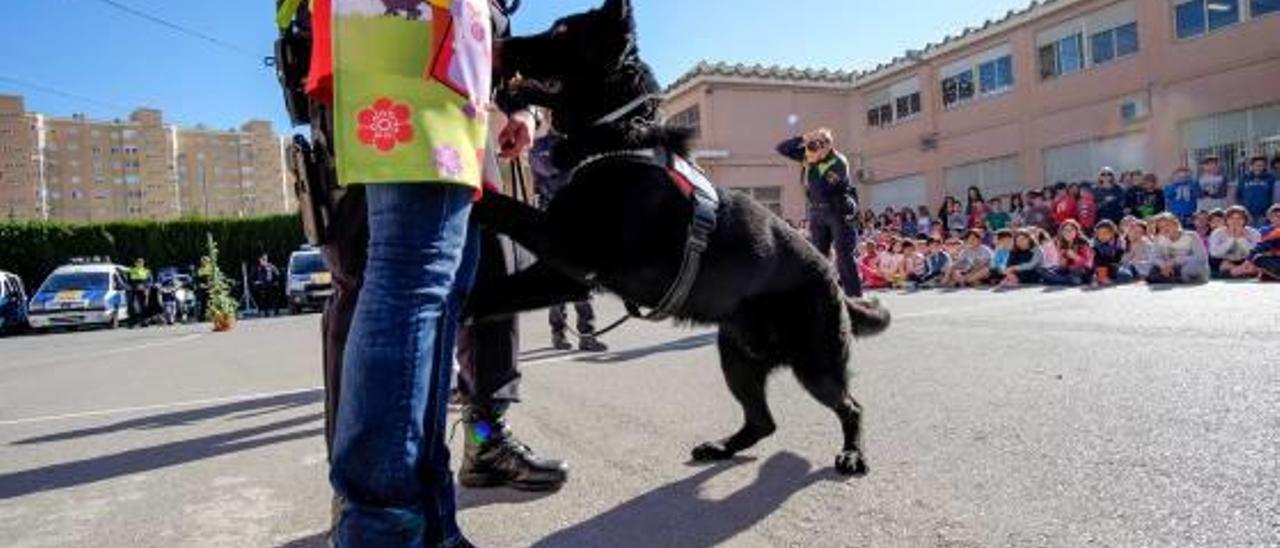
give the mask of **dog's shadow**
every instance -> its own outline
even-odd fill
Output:
[[[820,481],[844,481],[831,468],[812,470],[809,462],[790,452],[777,454],[761,465],[758,476],[754,482],[721,500],[710,500],[700,496],[700,487],[714,477],[748,460],[742,459],[712,465],[687,478],[650,491],[592,518],[554,533],[535,543],[534,547],[598,546],[715,546],[752,527],[775,511],[793,495]]]

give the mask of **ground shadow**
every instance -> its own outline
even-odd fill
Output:
[[[276,548],[327,548],[330,546],[328,542],[328,537],[326,533],[317,533],[317,534],[291,541],[281,545]]]
[[[556,495],[558,491],[528,492],[504,488],[488,489],[467,489],[459,486],[456,496],[457,506],[460,510],[466,509],[481,508],[486,506],[502,504],[529,504]]]
[[[240,420],[270,413],[289,410],[323,402],[323,390],[316,389],[232,402],[201,408],[126,420],[107,425],[80,429],[29,438],[12,442],[11,445],[28,445],[69,440],[130,430],[152,430],[177,426],[185,426],[207,420],[233,415],[233,420]]]
[[[525,350],[520,353],[519,357],[521,361],[529,361],[558,358],[575,354],[578,352],[572,349],[568,350],[560,350],[553,347],[544,347],[544,348]]]
[[[622,546],[668,546],[697,547],[717,545],[752,527],[771,514],[793,495],[820,481],[840,479],[829,469],[812,470],[808,462],[793,453],[780,453],[762,464],[755,482],[721,500],[708,500],[700,497],[700,486],[717,475],[735,466],[734,462],[713,465],[688,478],[653,490],[590,519],[547,536],[533,545],[537,547]]]
[[[678,352],[696,349],[713,344],[717,341],[718,333],[712,332],[687,337],[680,339],[647,347],[628,350],[589,355],[578,358],[574,361],[589,363],[619,363],[647,357],[658,354]]]
[[[0,480],[0,500],[94,483],[143,472],[175,466],[266,446],[319,436],[323,434],[323,429],[293,430],[322,420],[324,415],[317,413],[226,433],[170,443],[1,475]]]

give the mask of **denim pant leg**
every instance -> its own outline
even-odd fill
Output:
[[[428,418],[434,393],[447,389],[452,350],[450,302],[455,298],[455,284],[462,261],[473,190],[462,186],[431,184],[380,184],[367,186],[370,239],[366,271],[344,357],[330,478],[336,492],[345,500],[334,538],[338,547],[420,547],[427,532],[451,528],[457,536],[451,501],[448,510],[438,509],[440,492],[451,489],[451,477],[435,475],[431,459],[440,455],[431,448],[443,440],[438,421]]]
[[[453,547],[462,537],[456,518],[456,491],[450,464],[447,431],[447,414],[451,387],[452,367],[456,344],[459,337],[461,316],[467,297],[474,285],[481,253],[481,243],[478,230],[471,224],[466,235],[465,245],[453,290],[447,304],[447,318],[438,347],[439,353],[435,374],[424,422],[431,427],[432,437],[428,440],[426,466],[421,475],[423,483],[431,486],[424,501],[427,524],[424,533],[424,546]]]

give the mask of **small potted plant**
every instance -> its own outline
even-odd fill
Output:
[[[232,297],[228,281],[218,267],[219,254],[218,247],[211,235],[207,235],[207,244],[208,252],[213,268],[209,290],[207,318],[213,325],[215,332],[225,332],[234,328],[237,318],[238,302]]]

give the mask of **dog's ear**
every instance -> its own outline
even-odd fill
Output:
[[[633,10],[631,0],[606,0],[602,8],[604,14],[617,21],[627,22],[628,29],[632,27],[633,19]]]

